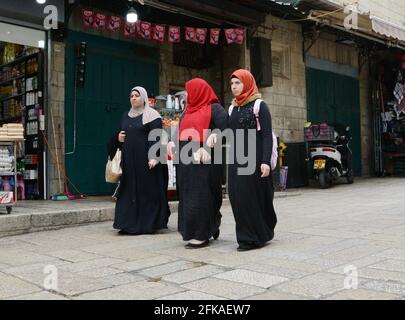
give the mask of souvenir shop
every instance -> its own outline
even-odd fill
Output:
[[[393,49],[376,55],[373,62],[375,83],[372,95],[373,99],[375,119],[375,171],[381,175],[405,177],[405,51]]]
[[[0,21],[0,142],[15,141],[16,149],[0,145],[0,191],[9,191],[16,190],[15,199],[21,200],[44,199],[45,190],[45,165],[43,140],[42,135],[45,129],[44,116],[44,60],[45,32]]]

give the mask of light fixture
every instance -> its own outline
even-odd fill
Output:
[[[126,15],[126,21],[129,23],[133,23],[137,22],[138,18],[138,15],[136,11],[132,6],[128,11]]]
[[[45,4],[46,2],[46,0],[37,0],[35,1],[39,4]]]

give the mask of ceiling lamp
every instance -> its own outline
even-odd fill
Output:
[[[45,4],[46,2],[46,0],[37,0],[35,1],[39,4]]]
[[[138,15],[136,11],[132,6],[128,11],[126,15],[126,21],[129,23],[133,23],[137,22],[138,18]]]

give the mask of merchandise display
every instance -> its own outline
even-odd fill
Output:
[[[16,177],[12,177],[13,185],[17,185],[16,194],[13,195],[15,199],[41,199],[42,187],[43,155],[42,149],[43,145],[40,133],[41,128],[40,121],[44,114],[43,103],[43,58],[41,49],[0,42],[0,55],[3,63],[0,67],[0,142],[12,141],[16,143],[15,168]],[[6,171],[7,158],[0,158],[0,174]],[[9,181],[6,177],[2,177],[2,190],[7,189]]]

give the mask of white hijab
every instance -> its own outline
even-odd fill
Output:
[[[149,103],[147,91],[142,87],[138,86],[135,87],[131,89],[131,94],[134,90],[135,91],[139,92],[141,99],[142,100],[144,104],[144,108],[142,112],[140,112],[144,115],[142,117],[142,121],[143,125],[144,125],[155,120],[162,117],[159,115],[161,114],[149,106]],[[128,113],[128,116],[133,118],[139,115],[132,107],[131,108]]]

